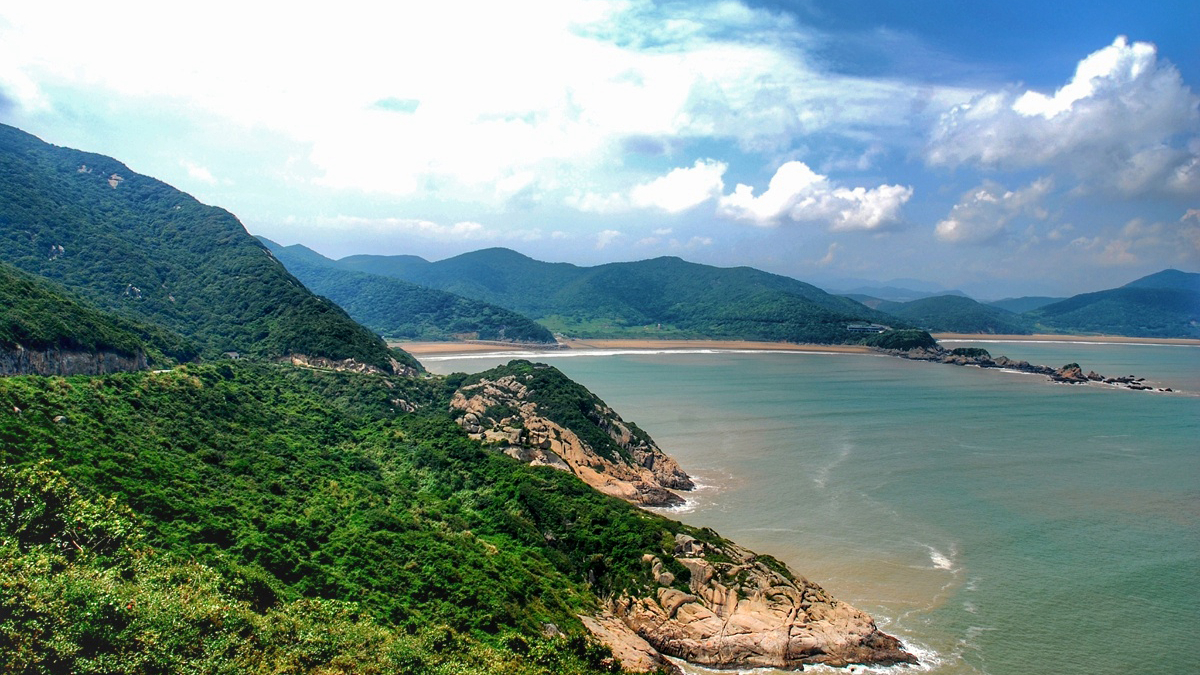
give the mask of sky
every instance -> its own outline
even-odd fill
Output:
[[[6,3],[0,7],[0,120],[56,144],[106,154],[237,215],[249,231],[285,244],[301,243],[333,258],[359,253],[417,255],[433,260],[498,245],[544,260],[589,265],[670,255],[717,266],[751,266],[839,290],[897,280],[994,299],[1026,295],[1062,296],[1116,286],[1167,267],[1200,272],[1200,4],[1190,0],[1131,2],[913,0],[687,1],[598,0],[287,3],[131,1],[122,3]]]

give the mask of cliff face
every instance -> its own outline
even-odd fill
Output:
[[[546,465],[574,474],[599,491],[645,506],[669,506],[683,503],[683,499],[671,490],[692,490],[692,481],[676,462],[645,436],[637,434],[611,409],[599,403],[594,404],[590,417],[622,451],[621,456],[605,457],[572,430],[549,419],[539,412],[539,404],[531,399],[533,391],[514,374],[461,387],[453,396],[451,406],[461,426],[474,438],[495,444],[498,449],[515,458],[533,465]]]
[[[622,597],[611,600],[602,614],[585,618],[585,624],[600,639],[613,646],[627,668],[646,671],[670,665],[661,655],[681,658],[689,662],[715,668],[771,668],[800,669],[807,664],[831,665],[916,663],[915,657],[904,651],[898,640],[879,631],[870,616],[829,596],[821,587],[791,573],[785,566],[771,558],[759,556],[728,541],[715,546],[682,534],[676,536],[675,559],[690,573],[686,592],[658,558],[647,555],[644,559],[660,585],[652,597]]]
[[[93,375],[117,372],[142,370],[149,367],[144,353],[133,356],[129,356],[109,351],[88,352],[56,349],[30,350],[18,345],[14,348],[0,348],[0,376],[23,375],[27,374],[68,376],[69,375]]]

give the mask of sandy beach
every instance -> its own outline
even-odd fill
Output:
[[[557,349],[586,350],[673,350],[690,349],[788,351],[854,353],[862,354],[871,353],[872,349],[857,345],[826,345],[727,340],[659,340],[637,339],[567,339],[558,345]],[[1104,343],[1188,345],[1200,347],[1200,340],[1186,339],[1143,338],[1110,336],[1044,335],[1012,335],[940,333],[933,336],[938,340],[955,341],[960,340],[998,342],[1006,341]],[[541,345],[528,345],[493,342],[394,342],[390,344],[417,356],[476,353],[541,351],[553,348]]]
[[[946,340],[950,341],[959,340],[998,342],[1006,341],[1025,342],[1059,342],[1131,344],[1152,344],[1200,346],[1200,340],[1180,338],[1158,338],[1114,336],[1090,336],[1047,334],[1021,335],[997,334],[978,334],[934,333],[933,337],[939,341]]]
[[[830,345],[783,343],[729,340],[653,340],[631,339],[569,339],[560,343],[557,349],[583,350],[671,350],[694,349],[795,351],[853,353],[871,353],[869,348],[856,345]],[[520,345],[480,342],[395,342],[390,344],[416,355],[528,351],[540,351],[554,348],[537,345]]]

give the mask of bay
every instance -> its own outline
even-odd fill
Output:
[[[1200,602],[1200,348],[1133,345],[965,344],[1052,366],[1072,361],[1107,375],[1136,374],[1186,392],[1169,394],[1052,384],[1041,376],[913,362],[872,355],[760,352],[551,352],[524,356],[556,365],[651,434],[702,485],[672,517],[709,527],[753,549],[778,556],[796,571],[867,612],[919,654],[923,670],[940,674],[1113,673],[1190,673],[1200,642],[1193,627]],[[479,371],[512,357],[423,358],[433,372]]]

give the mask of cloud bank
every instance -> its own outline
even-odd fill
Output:
[[[1011,89],[984,93],[944,114],[934,129],[925,155],[929,165],[951,167],[967,165],[1006,170],[1044,167],[1067,172],[1084,182],[1086,188],[1117,190],[1125,196],[1152,193],[1189,196],[1200,192],[1200,142],[1195,135],[1200,129],[1200,99],[1184,84],[1178,71],[1168,63],[1158,61],[1155,45],[1119,37],[1110,45],[1082,59],[1070,81],[1051,94]]]

